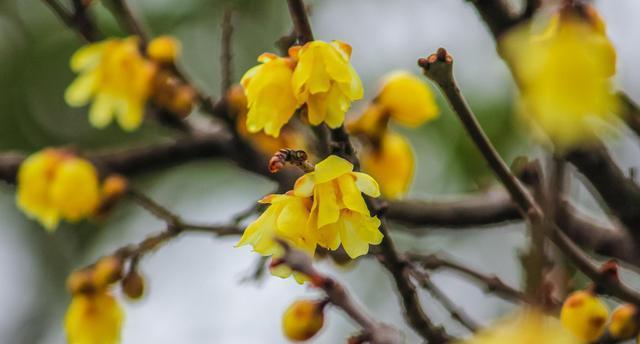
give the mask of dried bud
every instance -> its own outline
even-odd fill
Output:
[[[578,338],[586,342],[591,342],[596,340],[604,333],[609,312],[606,305],[593,293],[589,291],[576,291],[567,298],[562,306],[560,318],[564,327]]]
[[[145,287],[145,283],[143,277],[135,270],[131,270],[121,281],[121,286],[124,293],[128,297],[132,299],[139,299],[144,293]]]
[[[324,323],[324,306],[328,303],[325,301],[299,300],[292,303],[283,314],[282,323],[282,328],[284,333],[287,338],[293,341],[304,341],[311,338],[320,331]]]
[[[179,41],[172,37],[168,36],[160,36],[150,41],[147,47],[147,53],[150,58],[155,61],[161,63],[165,64],[169,64],[174,63],[177,58],[179,57],[181,48]]]
[[[195,90],[190,86],[185,84],[181,85],[174,90],[173,97],[168,108],[171,111],[185,117],[191,113],[193,105],[197,96]]]
[[[106,286],[117,281],[121,278],[122,274],[122,261],[120,258],[112,256],[108,256],[102,258],[98,261],[93,269],[93,280],[98,287]]]
[[[95,285],[94,285],[91,271],[84,269],[83,270],[73,271],[68,277],[66,283],[68,291],[73,295],[83,293],[87,293],[95,289]]]
[[[242,86],[237,84],[230,87],[226,94],[226,100],[230,110],[237,115],[244,115],[247,111],[247,99]]]
[[[106,177],[103,183],[102,188],[102,192],[104,199],[111,200],[116,200],[120,198],[127,191],[128,185],[128,180],[124,177],[120,175],[116,174],[112,174]]]
[[[613,311],[608,329],[610,334],[613,338],[622,340],[629,339],[637,335],[639,330],[639,318],[638,309],[632,304],[622,304]]]

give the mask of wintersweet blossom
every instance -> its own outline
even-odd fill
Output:
[[[258,201],[263,204],[270,204],[268,208],[262,213],[260,217],[248,226],[236,246],[251,245],[254,251],[262,255],[280,255],[282,250],[280,246],[274,239],[279,238],[287,241],[295,247],[313,255],[316,247],[316,240],[313,225],[307,221],[311,209],[312,203],[311,199],[304,197],[300,197],[290,194],[271,194]]]
[[[97,128],[103,128],[110,124],[114,117],[122,128],[129,131],[135,130],[141,125],[144,115],[145,103],[150,95],[153,78],[157,68],[154,63],[144,58],[140,52],[139,39],[133,36],[123,39],[111,39],[86,45],[78,50],[71,58],[70,65],[72,70],[80,75],[66,88],[65,99],[70,106],[80,107],[92,102],[89,112],[90,123]]]
[[[409,127],[416,127],[427,121],[437,118],[438,114],[438,108],[435,102],[435,98],[432,92],[423,80],[410,73],[402,71],[396,71],[386,76],[383,80],[381,89],[375,102],[383,107],[396,122]]]
[[[330,128],[338,128],[344,121],[345,113],[349,108],[352,101],[362,98],[364,92],[360,78],[350,63],[351,51],[351,46],[341,41],[333,41],[329,43],[317,40],[305,44],[298,50],[293,50],[292,55],[298,62],[295,69],[292,82],[295,96],[299,104],[307,103],[309,122],[313,125],[318,125],[324,121]]]
[[[61,219],[76,222],[92,214],[98,206],[100,201],[100,191],[97,171],[91,163],[62,150],[52,149],[46,149],[30,156],[21,164],[17,177],[17,203],[20,209],[31,217],[35,218],[48,230],[54,230]]]
[[[106,291],[102,290],[91,293],[82,293],[74,295],[67,310],[64,321],[64,325],[67,337],[68,344],[116,344],[120,342],[120,336],[124,315],[121,307],[113,296]]]
[[[378,184],[371,176],[360,172],[353,172],[353,165],[346,160],[335,155],[331,155],[316,165],[315,170],[300,177],[295,183],[294,194],[301,197],[313,197],[313,203],[308,221],[310,227],[317,227],[316,235],[319,245],[331,250],[335,250],[342,244],[343,248],[351,258],[355,258],[368,252],[370,244],[379,244],[383,237],[379,229],[380,221],[376,216],[371,216],[362,194],[363,193],[372,197],[378,197],[380,193]]]
[[[583,144],[588,144],[605,125],[612,122],[617,108],[617,99],[612,90],[611,76],[615,73],[616,56],[615,51],[605,32],[603,21],[596,16],[587,18],[571,9],[565,9],[553,18],[545,32],[537,35],[527,26],[519,28],[507,34],[501,42],[502,50],[512,65],[521,90],[521,109],[526,118],[532,121],[551,142],[560,150]]]
[[[543,343],[548,344],[582,344],[583,342],[577,339],[565,330],[557,319],[545,315],[534,310],[525,310],[505,318],[493,325],[474,334],[472,338],[459,342],[459,344],[539,344]]]
[[[560,316],[563,326],[577,338],[585,342],[593,342],[603,335],[606,328],[606,323],[609,315],[609,311],[607,307],[595,294],[590,291],[576,291],[570,295],[565,301],[562,307]]]
[[[251,134],[262,130],[267,134],[275,137],[279,136],[281,128],[286,124],[293,115],[298,106],[293,90],[292,79],[295,62],[289,57],[280,57],[270,53],[264,53],[257,59],[261,64],[250,69],[245,73],[241,80],[248,101],[247,105],[249,110],[247,114],[246,127]]]
[[[361,159],[362,169],[373,177],[379,184],[382,195],[391,199],[396,199],[402,197],[408,190],[412,182],[415,166],[413,152],[411,146],[405,137],[399,134],[390,131],[386,131],[379,140],[370,147],[364,150]]]
[[[640,325],[638,323],[638,308],[632,304],[622,304],[613,311],[608,327],[608,331],[612,338],[619,339],[628,339],[638,335]]]

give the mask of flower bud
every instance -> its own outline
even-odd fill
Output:
[[[319,332],[323,325],[324,321],[324,314],[323,312],[326,301],[299,300],[292,303],[283,314],[282,325],[283,332],[287,338],[293,341],[304,341],[309,339]]]
[[[93,270],[93,279],[96,285],[100,287],[108,285],[117,281],[121,278],[122,274],[122,259],[112,256],[108,256],[100,259],[96,264]]]
[[[578,338],[586,342],[591,342],[601,337],[604,333],[609,312],[606,305],[595,295],[589,291],[576,291],[570,295],[565,301],[562,307],[560,317],[564,327]]]
[[[67,288],[69,292],[73,295],[82,293],[86,293],[94,289],[95,287],[94,285],[91,271],[84,269],[83,270],[73,271],[68,277],[66,281]]]
[[[143,278],[136,270],[132,270],[122,279],[121,284],[122,289],[125,295],[131,299],[139,299],[143,295],[145,287],[145,283]]]
[[[608,329],[611,336],[616,339],[622,339],[622,340],[631,338],[638,334],[639,328],[638,310],[633,304],[622,304],[613,311]]]
[[[113,200],[120,198],[127,190],[128,186],[128,182],[126,178],[120,175],[114,174],[107,176],[103,182],[102,188],[102,192],[104,199]]]
[[[155,61],[161,63],[169,64],[174,62],[178,58],[180,54],[181,48],[180,42],[174,38],[170,36],[160,36],[150,41],[147,47],[147,53],[150,58]]]

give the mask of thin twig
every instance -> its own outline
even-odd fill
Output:
[[[57,16],[70,28],[77,32],[86,42],[93,42],[101,38],[101,34],[97,30],[92,20],[89,16],[86,10],[86,6],[82,2],[74,0],[74,11],[69,11],[56,0],[43,0],[44,3],[48,5]]]
[[[278,241],[286,249],[284,254],[280,259],[280,263],[284,263],[293,270],[301,273],[309,277],[313,285],[323,289],[331,303],[340,308],[359,325],[362,327],[365,336],[370,344],[399,344],[404,342],[403,337],[399,331],[388,325],[377,321],[373,319],[341,284],[332,278],[322,274],[314,268],[311,257],[305,253],[290,247],[285,241]]]
[[[414,267],[412,270],[412,274],[421,287],[430,292],[430,293],[449,313],[452,318],[473,333],[477,331],[480,327],[466,312],[452,301],[436,284],[432,282],[430,277],[426,272],[420,271]]]
[[[116,13],[116,17],[123,22],[127,29],[129,31],[137,36],[141,39],[143,45],[148,44],[149,36],[142,27],[138,20],[133,13],[127,1],[128,0],[112,0],[113,5]]]
[[[221,98],[225,98],[227,92],[232,85],[233,75],[233,68],[232,61],[233,57],[232,46],[233,24],[232,25],[233,9],[230,7],[226,7],[224,11],[221,27],[221,52],[220,56],[221,74]]]
[[[449,258],[445,258],[435,254],[425,255],[411,253],[408,255],[411,260],[420,264],[424,269],[431,270],[436,270],[445,268],[453,270],[471,278],[485,286],[487,292],[495,293],[498,296],[514,302],[527,302],[526,297],[524,293],[506,284],[498,277],[494,275],[487,275],[479,272],[469,267],[459,263]]]

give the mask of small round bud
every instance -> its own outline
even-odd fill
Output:
[[[193,88],[187,85],[181,85],[174,90],[173,96],[168,107],[171,111],[185,117],[191,113],[194,102],[196,97],[196,93]]]
[[[613,311],[608,328],[610,334],[613,338],[622,340],[631,338],[637,335],[639,330],[639,320],[637,308],[631,304],[622,304]]]
[[[174,62],[178,58],[180,54],[181,48],[180,42],[174,38],[170,36],[160,36],[150,41],[147,47],[147,53],[150,58],[156,62],[169,64]]]
[[[293,341],[304,341],[309,339],[318,333],[323,326],[324,322],[324,307],[327,303],[323,301],[303,300],[298,300],[291,304],[283,314],[282,323],[282,328],[284,333],[287,338]]]
[[[242,86],[236,84],[230,87],[226,94],[226,100],[229,107],[235,114],[241,115],[247,113],[247,99]]]
[[[145,287],[145,283],[143,278],[138,272],[134,270],[129,272],[121,281],[121,286],[123,291],[126,296],[132,299],[139,299],[144,293]]]
[[[73,295],[77,294],[90,292],[91,290],[95,289],[95,285],[94,285],[91,271],[83,269],[84,270],[73,271],[68,277],[66,281],[67,288],[69,292]]]
[[[127,190],[128,186],[128,182],[126,178],[120,175],[112,174],[107,177],[103,182],[102,191],[104,198],[110,200],[114,200],[120,198]]]
[[[576,291],[570,295],[565,301],[562,307],[560,316],[563,326],[575,336],[580,339],[586,342],[591,342],[601,337],[604,333],[609,312],[607,306],[595,295],[589,291]]]
[[[122,259],[112,256],[108,256],[102,258],[98,261],[93,269],[93,279],[96,285],[100,287],[106,286],[119,280],[122,276]]]

